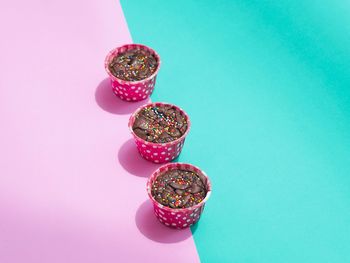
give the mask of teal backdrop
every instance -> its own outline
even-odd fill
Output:
[[[341,263],[350,262],[350,10],[350,2],[337,0],[303,1],[260,0],[204,1],[184,0],[172,1],[150,0],[146,1],[124,0],[122,5],[134,42],[149,45],[158,51],[162,59],[162,65],[152,100],[169,102],[179,105],[189,113],[192,121],[192,128],[179,160],[197,165],[204,169],[212,180],[213,194],[198,225],[192,228],[196,245],[202,262],[236,262],[253,263],[290,262]]]

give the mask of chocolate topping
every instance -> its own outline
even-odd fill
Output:
[[[191,207],[201,202],[205,198],[207,191],[206,186],[200,178],[195,172],[184,170],[171,170],[157,177],[152,186],[151,193],[155,200],[161,204],[168,207],[173,208],[184,208]]]
[[[168,105],[170,106],[150,106],[142,109],[137,115],[134,122],[133,126],[133,130],[136,135],[144,140],[151,142],[158,143],[164,143],[173,141],[179,138],[187,131],[188,125],[185,117],[175,107]]]
[[[131,49],[133,50],[128,50],[119,54],[113,58],[109,65],[109,69],[112,74],[116,77],[123,80],[130,81],[135,81],[142,80],[152,75],[157,69],[158,63],[154,55],[150,52],[146,50],[136,49]]]

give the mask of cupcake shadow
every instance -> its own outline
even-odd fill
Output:
[[[187,239],[192,236],[191,230],[189,228],[180,230],[167,227],[159,222],[157,218],[156,218],[154,214],[153,205],[149,199],[141,204],[136,213],[135,219],[136,225],[139,230],[143,235],[149,239],[159,243],[177,243]]]
[[[119,98],[113,93],[109,77],[100,82],[96,89],[95,94],[95,100],[99,107],[105,111],[109,112],[109,113],[122,115],[129,114],[135,111],[139,107],[149,102],[149,99],[137,102],[130,102],[124,101]]]
[[[146,160],[141,157],[138,151],[135,143],[133,139],[128,139],[120,148],[118,154],[118,158],[119,162],[125,170],[132,174],[136,176],[148,178],[154,171],[160,167],[160,165],[158,164],[153,163]]]

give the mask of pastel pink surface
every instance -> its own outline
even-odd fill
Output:
[[[103,65],[106,54],[112,48],[132,41],[118,1],[111,0],[103,1],[82,0],[72,1],[3,1],[0,11],[0,30],[1,34],[0,49],[0,122],[0,263],[25,263],[128,262],[199,262],[198,255],[189,229],[178,231],[169,229],[157,222],[145,190],[146,178],[138,176],[138,171],[155,170],[158,166],[144,160],[130,147],[128,159],[118,158],[121,147],[125,151],[131,136],[127,126],[129,116],[141,103],[121,102],[111,91]]]

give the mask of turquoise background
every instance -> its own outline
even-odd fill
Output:
[[[198,165],[207,172],[213,182],[213,194],[207,205],[200,223],[192,229],[201,262],[350,262],[350,2],[334,0],[314,1],[247,0],[237,1],[147,1],[125,0],[122,5],[134,42],[149,45],[161,53],[162,65],[152,101],[172,102],[182,107],[191,115],[192,129],[187,140],[180,160]]]

